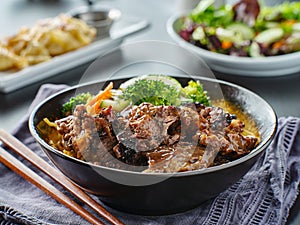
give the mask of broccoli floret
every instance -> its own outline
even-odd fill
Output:
[[[195,81],[191,80],[192,81],[189,81],[187,86],[183,88],[182,87],[182,92],[183,96],[187,98],[192,100],[194,102],[200,103],[205,105],[208,106],[210,105],[210,101],[206,91],[205,92],[202,85],[199,81]]]
[[[70,115],[74,109],[76,105],[83,104],[84,104],[91,98],[91,94],[88,92],[86,93],[82,93],[70,98],[69,101],[63,104],[62,109],[61,111],[63,115]]]
[[[128,86],[123,92],[123,98],[132,102],[133,104],[138,105],[142,103],[143,102],[148,102],[156,106],[161,105],[179,105],[180,103],[180,92],[175,88],[159,80],[145,79],[136,80],[133,84]]]

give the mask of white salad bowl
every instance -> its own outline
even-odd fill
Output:
[[[203,49],[192,44],[184,40],[178,33],[183,23],[183,17],[186,15],[173,15],[168,19],[167,24],[167,31],[171,38],[178,44],[182,47],[199,55],[207,64],[212,70],[225,74],[254,77],[270,77],[290,75],[295,73],[300,72],[300,52],[298,52],[282,55],[276,56],[262,57],[256,58],[233,56],[212,52],[208,50]]]

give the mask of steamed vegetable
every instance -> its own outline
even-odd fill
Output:
[[[183,96],[190,99],[194,102],[200,103],[205,105],[208,106],[210,105],[210,101],[208,95],[207,97],[207,92],[203,90],[203,86],[202,85],[199,81],[195,81],[191,80],[190,82],[189,80],[188,86],[187,86],[182,89],[182,92]]]
[[[198,81],[190,81],[187,86],[183,87],[181,85],[175,78],[169,76],[159,75],[146,75],[130,79],[119,87],[123,91],[122,98],[126,100],[131,102],[132,104],[137,105],[143,102],[147,102],[151,103],[156,106],[161,105],[179,105],[183,102],[195,102],[207,105],[211,105],[206,91],[204,91],[202,84]]]
[[[96,114],[99,113],[100,109],[101,102],[104,100],[111,98],[112,96],[113,83],[111,81],[102,92],[101,90],[96,96],[95,96],[88,101],[87,102],[87,109],[88,113],[92,114]]]
[[[130,80],[120,86],[121,90],[123,89],[123,98],[131,102],[135,105],[138,105],[143,102],[147,102],[151,103],[156,106],[161,105],[180,105],[180,94],[181,86],[179,82],[175,79],[171,77],[160,75],[147,75],[145,76],[138,77]]]
[[[80,104],[86,104],[87,101],[91,98],[91,94],[88,92],[86,93],[82,93],[70,98],[68,102],[64,103],[61,110],[63,115],[67,115],[71,114],[75,107]]]
[[[120,112],[128,106],[131,105],[138,105],[144,102],[150,103],[156,106],[163,105],[172,105],[177,106],[184,102],[196,102],[207,106],[210,105],[210,100],[200,81],[190,81],[187,86],[183,87],[179,82],[179,81],[172,77],[163,75],[150,74],[150,75],[139,76],[128,80],[120,85],[119,89],[113,89],[113,83],[111,82],[106,86],[104,90],[99,92],[97,95],[93,96],[89,93],[83,93],[69,99],[70,100],[63,105],[62,111],[63,115],[70,115],[76,106],[77,105],[82,104],[86,105],[87,113],[94,115],[98,115],[101,109],[110,107],[115,111]]]

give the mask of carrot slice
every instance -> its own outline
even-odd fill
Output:
[[[284,22],[286,25],[290,25],[291,26],[296,23],[297,23],[297,20],[293,19],[290,19]]]
[[[285,44],[285,41],[284,40],[280,40],[280,41],[275,42],[272,47],[275,49],[281,49],[279,48]]]
[[[231,47],[232,47],[232,42],[230,41],[222,41],[222,49],[227,49]]]
[[[95,114],[99,113],[100,109],[100,105],[102,101],[102,100],[111,98],[112,97],[112,93],[111,91],[113,88],[113,82],[110,82],[106,88],[102,91],[99,93],[86,104],[88,111],[91,114]]]

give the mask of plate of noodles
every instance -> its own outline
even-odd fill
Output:
[[[34,26],[21,28],[18,33],[12,36],[2,38],[0,44],[0,92],[7,93],[11,92],[28,85],[50,77],[67,70],[91,61],[102,55],[107,51],[121,44],[125,37],[134,33],[142,30],[148,26],[148,22],[142,19],[133,17],[120,17],[113,25],[110,30],[108,35],[102,38],[97,38],[98,34],[96,29],[88,24],[80,18],[76,18],[68,14],[61,14],[55,17],[43,19],[37,22]]]

